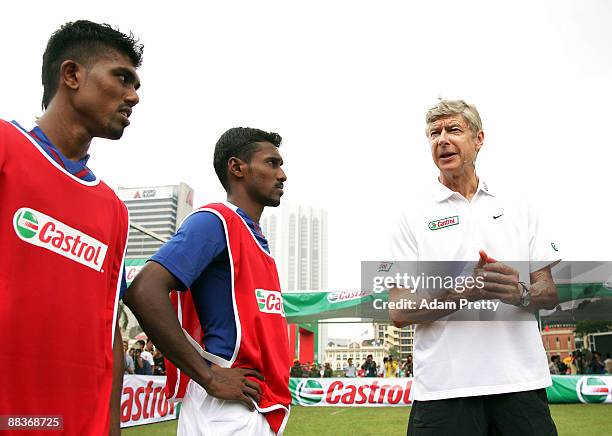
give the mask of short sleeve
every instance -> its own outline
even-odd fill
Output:
[[[120,285],[119,298],[123,299],[124,296],[127,289],[127,285],[125,267],[125,263],[122,267],[122,272],[120,281]]]
[[[227,245],[224,227],[219,217],[209,211],[200,211],[192,214],[185,220],[175,235],[159,249],[157,253],[149,259],[161,265],[176,277],[183,285],[185,289],[190,287],[193,283],[211,263],[214,259],[227,249]]]
[[[561,255],[558,242],[552,236],[548,226],[543,223],[539,213],[533,204],[528,204],[529,251],[530,272],[536,271],[552,264],[555,264],[561,260]]]

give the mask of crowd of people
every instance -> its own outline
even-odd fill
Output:
[[[558,355],[554,355],[550,357],[549,370],[551,375],[580,375],[584,374],[605,375],[605,374],[612,375],[612,357],[611,353],[607,353],[605,359],[603,359],[601,353],[597,351],[592,352],[588,350],[584,352],[577,350],[563,359]]]
[[[334,371],[330,363],[321,364],[314,362],[302,362],[298,359],[294,359],[290,372],[290,377],[294,378],[343,377],[382,377],[386,378],[401,377],[413,377],[413,355],[409,354],[405,360],[397,360],[392,356],[384,357],[382,365],[376,363],[371,353],[359,367],[355,365],[352,358],[349,358],[341,370]],[[599,351],[592,352],[576,350],[562,360],[560,355],[553,355],[550,359],[549,368],[551,375],[581,375],[585,374],[604,375],[612,375],[612,354],[607,352],[604,359]],[[164,357],[160,350],[155,347],[151,340],[136,340],[130,348],[128,339],[123,339],[125,362],[125,374],[148,375],[166,375]]]
[[[329,362],[322,364],[307,362],[303,363],[298,359],[294,359],[293,365],[290,371],[290,377],[295,378],[338,377],[383,377],[387,378],[400,377],[413,377],[413,360],[410,353],[405,360],[397,360],[392,356],[384,357],[382,364],[378,364],[370,353],[359,367],[355,365],[352,358],[349,358],[341,370],[334,371]]]
[[[134,342],[130,348],[128,339],[123,339],[125,374],[148,375],[166,375],[164,358],[160,350],[154,346],[150,339],[146,341],[141,339]]]

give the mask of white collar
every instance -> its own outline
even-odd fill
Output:
[[[440,202],[444,201],[448,199],[455,194],[461,195],[455,191],[453,191],[446,186],[441,183],[437,178],[433,188],[433,197],[436,202]],[[479,191],[489,195],[494,196],[494,194],[490,189],[487,183],[479,176],[479,183],[475,195],[477,195]]]

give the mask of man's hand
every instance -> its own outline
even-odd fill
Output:
[[[496,262],[493,258],[489,257],[482,249],[479,253],[479,260],[474,268],[473,275],[474,280],[476,283],[470,286],[466,286],[466,290],[461,293],[461,298],[465,298],[469,301],[477,301],[487,299],[487,295],[483,292],[483,288],[476,284],[479,277],[483,277],[484,273],[484,266],[489,262]]]
[[[258,405],[262,391],[258,383],[245,377],[251,376],[263,381],[264,377],[258,372],[252,369],[234,368],[222,368],[215,365],[211,365],[210,369],[212,376],[210,381],[204,388],[208,394],[220,399],[229,400],[240,401],[246,405],[249,410],[254,410],[253,399]]]
[[[493,300],[498,299],[504,303],[512,305],[518,305],[521,300],[521,292],[519,286],[519,272],[515,269],[501,262],[486,263],[481,269],[483,269],[484,286],[482,290],[485,299]]]
[[[484,251],[480,251],[480,260],[476,268],[475,273],[483,276],[484,280],[484,286],[481,299],[485,299],[489,300],[498,299],[506,304],[519,305],[521,301],[521,289],[519,283],[519,272],[511,267],[488,256]],[[530,274],[530,285],[528,285],[531,293],[530,303],[528,307],[532,310],[543,308],[546,309],[553,309],[559,302],[556,287],[553,280],[551,270],[550,265]]]

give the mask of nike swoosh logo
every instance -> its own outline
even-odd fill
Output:
[[[502,214],[495,216],[494,214],[493,219],[497,219],[501,217],[502,215],[503,217],[503,212]]]

